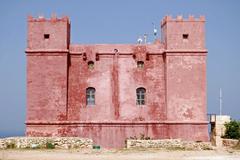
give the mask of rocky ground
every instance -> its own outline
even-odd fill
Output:
[[[102,149],[98,150],[87,149],[83,150],[75,149],[68,150],[46,149],[38,149],[34,150],[26,149],[7,149],[3,150],[0,150],[0,160],[103,160],[101,159],[108,160],[166,160],[240,160],[240,150],[226,149],[225,150],[221,149],[212,150],[206,151],[197,151],[175,150],[163,150],[145,149],[111,150],[106,150]]]

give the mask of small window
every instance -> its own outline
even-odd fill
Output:
[[[93,61],[89,61],[88,64],[88,68],[90,69],[94,69],[94,62]]]
[[[140,68],[144,68],[144,62],[142,61],[137,61],[137,67]]]
[[[86,99],[87,105],[95,105],[95,90],[96,92],[95,88],[91,87],[90,87],[86,89]]]
[[[44,39],[49,39],[50,38],[50,34],[44,34]]]
[[[136,101],[137,105],[145,105],[145,99],[146,89],[141,87],[139,88],[137,88],[136,92],[137,100]]]
[[[182,36],[183,40],[188,40],[189,35],[187,34],[183,34]]]

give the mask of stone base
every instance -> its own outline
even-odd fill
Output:
[[[127,147],[128,149],[135,148],[133,149],[140,148],[158,148],[171,149],[196,150],[212,150],[213,148],[210,142],[197,142],[187,141],[183,141],[179,139],[172,139],[154,140],[134,140],[131,139],[127,140]]]
[[[188,123],[173,123],[169,124],[156,122],[126,123],[127,122],[110,123],[88,123],[84,123],[68,124],[47,124],[43,125],[37,124],[39,125],[33,124],[27,124],[26,135],[29,136],[44,136],[48,137],[55,136],[67,136],[88,138],[93,139],[93,143],[102,147],[107,148],[121,148],[125,147],[125,140],[132,137],[140,138],[141,137],[148,137],[152,139],[173,139],[180,138],[184,140],[191,141],[209,141],[208,132],[208,128],[207,124],[199,123],[192,124]]]
[[[0,149],[17,148],[23,149],[30,148],[34,149],[41,148],[58,148],[62,149],[79,148],[86,148],[91,149],[93,145],[92,144],[92,139],[73,137],[10,137],[8,138],[4,138],[0,139]]]
[[[237,145],[240,141],[240,140],[232,139],[222,139],[222,145],[225,147],[233,147],[237,146]]]

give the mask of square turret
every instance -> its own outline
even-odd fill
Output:
[[[165,16],[161,23],[162,36],[162,40],[165,44],[166,49],[169,50],[205,50],[205,17],[203,16],[198,17],[200,18],[194,18],[193,16],[189,16],[189,18],[184,20],[182,16],[177,16],[176,19],[175,19],[170,16]]]
[[[34,18],[30,16],[28,18],[28,33],[27,50],[37,50],[46,51],[44,50],[53,51],[65,51],[69,48],[70,40],[70,22],[68,17],[58,18],[54,16],[51,17],[51,19],[45,19],[44,17]]]

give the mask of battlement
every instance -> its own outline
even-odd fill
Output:
[[[36,18],[35,18],[32,16],[28,16],[28,22],[65,22],[70,23],[69,17],[68,16],[64,16],[60,18],[59,18],[54,14],[52,14],[50,18],[46,18],[43,16],[39,16]]]
[[[167,22],[205,22],[205,16],[199,16],[198,18],[193,16],[194,15],[189,15],[187,19],[183,19],[185,18],[181,15],[177,15],[176,18],[174,18],[170,15],[166,16],[165,16],[161,22],[161,26],[165,25]]]

